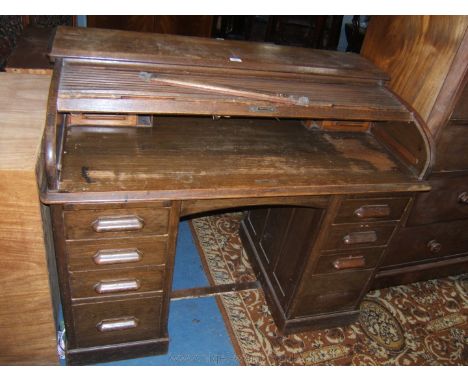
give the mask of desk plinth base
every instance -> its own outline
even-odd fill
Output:
[[[93,347],[87,348],[71,349],[67,351],[67,365],[81,365],[116,361],[126,359],[143,357],[164,354],[168,352],[169,340],[168,338],[160,338],[160,339],[141,341],[104,346]]]
[[[355,309],[337,312],[322,313],[305,317],[288,317],[283,307],[270,279],[268,272],[262,262],[244,220],[241,224],[239,233],[242,241],[243,246],[251,262],[253,268],[262,286],[263,291],[274,320],[281,333],[288,334],[308,330],[317,330],[321,329],[347,325],[353,323],[358,319],[360,311]]]

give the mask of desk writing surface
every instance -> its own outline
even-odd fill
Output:
[[[403,171],[395,161],[370,134],[314,131],[307,130],[300,122],[291,120],[227,119],[162,117],[156,119],[154,128],[127,128],[69,127],[65,141],[60,191],[67,192],[145,191],[161,192],[161,196],[171,194],[173,199],[188,198],[202,198],[240,195],[244,197],[304,194],[310,193],[322,194],[349,190],[386,191],[390,190],[405,191],[424,189],[425,185]]]

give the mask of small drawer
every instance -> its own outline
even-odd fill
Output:
[[[346,224],[334,225],[331,229],[326,241],[321,250],[339,250],[366,247],[374,247],[386,245],[396,227],[396,224],[379,224],[374,223],[370,224]]]
[[[153,339],[160,337],[161,333],[161,318],[162,296],[134,299],[128,299],[73,305],[72,308],[74,319],[74,333],[75,343],[70,344],[72,348],[81,348],[114,344]]]
[[[430,192],[419,194],[415,199],[415,203],[412,209],[407,225],[419,225],[433,223],[443,221],[448,221],[460,219],[468,219],[468,176],[453,176],[446,174],[444,175],[432,176],[429,181],[432,188]]]
[[[160,267],[139,267],[137,268],[130,268],[100,271],[76,272],[70,272],[69,278],[72,299],[102,297],[119,294],[138,293],[142,292],[159,291],[163,289],[164,270]]]
[[[400,219],[410,199],[411,198],[406,197],[402,198],[384,198],[348,199],[343,201],[341,205],[335,220],[335,224],[342,223],[364,222],[371,221],[394,221]]]
[[[163,265],[166,263],[167,245],[167,238],[163,236],[151,236],[145,237],[118,239],[79,241],[66,241],[66,250],[68,257],[68,267],[69,271],[82,271],[91,270],[114,269],[132,266],[155,265]]]
[[[322,274],[343,271],[349,271],[359,269],[371,269],[376,267],[384,251],[380,246],[376,248],[369,248],[346,251],[335,253],[326,253],[319,257],[314,273],[317,274]]]
[[[124,237],[142,235],[161,235],[166,234],[168,230],[169,208],[125,208],[121,209],[80,210],[72,211],[64,211],[64,219],[66,239],[94,239],[116,237]]]
[[[468,220],[457,220],[459,221],[436,223],[422,226],[410,227],[406,227],[399,230],[398,234],[392,242],[383,261],[382,266],[389,266],[417,262],[422,262],[433,259],[441,259],[446,256],[451,256],[468,253]]]
[[[364,290],[372,274],[373,270],[358,270],[351,272],[343,272],[310,276],[304,281],[299,290],[297,300],[301,302],[293,308],[293,317],[297,317],[356,309],[360,296]]]

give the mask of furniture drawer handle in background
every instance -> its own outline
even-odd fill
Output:
[[[438,242],[436,240],[432,240],[427,243],[427,246],[432,253],[438,253],[441,251],[442,247],[442,245]]]
[[[357,256],[355,257],[347,257],[339,258],[337,259],[332,262],[334,268],[338,270],[346,269],[359,268],[364,268],[366,264],[366,261],[364,256]]]
[[[466,204],[468,204],[468,192],[465,192],[461,193],[458,197],[458,199],[459,203]]]
[[[343,240],[345,244],[352,244],[369,243],[377,241],[377,235],[375,231],[367,231],[365,232],[356,232],[350,233],[343,237]]]
[[[101,332],[108,332],[122,330],[132,329],[138,327],[138,320],[134,317],[125,317],[123,318],[113,319],[109,319],[103,320],[96,325],[97,330]]]
[[[141,253],[136,249],[122,249],[116,250],[110,249],[112,250],[99,250],[93,257],[94,262],[98,265],[114,264],[125,263],[137,262],[141,261],[142,257]]]
[[[102,294],[138,290],[140,287],[140,282],[134,278],[129,280],[123,280],[108,282],[104,282],[102,281],[97,283],[94,289],[95,289],[96,293]]]
[[[132,216],[108,217],[100,217],[92,223],[92,227],[96,233],[105,232],[126,231],[141,230],[144,225],[144,220],[137,216],[131,215]]]
[[[386,204],[382,204],[384,205],[364,205],[360,207],[354,211],[354,215],[360,218],[372,218],[385,217],[390,216],[391,210],[390,211],[390,206]]]

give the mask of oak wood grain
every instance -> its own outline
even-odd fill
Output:
[[[45,119],[46,102],[50,80],[49,76],[2,73],[0,77],[0,119],[2,123],[0,131],[0,192],[3,197],[0,203],[0,246],[1,250],[0,269],[0,364],[5,365],[57,364],[58,360],[56,352],[55,325],[52,305],[39,195],[35,171],[38,158]]]
[[[307,131],[299,121],[282,121],[238,119],[223,119],[213,122],[211,118],[168,118],[159,117],[154,129],[70,127],[65,142],[60,190],[69,193],[114,191],[154,191],[163,199],[165,191],[173,199],[222,198],[224,190],[234,196],[252,197],[267,196],[266,192],[278,195],[294,195],[300,187],[305,194],[326,193],[341,186],[344,190],[354,187],[369,191],[383,191],[382,186],[401,191],[416,188],[424,189],[424,183],[418,183],[413,175],[405,173],[394,159],[368,134]]]
[[[455,73],[452,69],[452,64],[461,43],[465,36],[468,25],[468,16],[377,16],[372,18],[367,31],[361,54],[373,62],[390,76],[389,87],[398,94],[418,112],[434,134],[444,121],[434,120],[433,108],[438,107],[437,113],[443,113],[444,107],[437,106],[446,104],[443,99],[437,100],[445,79],[449,73]],[[463,64],[456,67],[456,77],[452,82],[459,83],[464,74]],[[454,94],[453,90],[447,92],[446,97],[451,98]]]
[[[324,50],[319,50],[231,40],[222,41],[214,39],[169,35],[132,32],[89,28],[69,28],[60,26],[57,30],[51,54],[52,58],[65,57],[90,58],[123,61],[161,63],[173,65],[185,65],[234,69],[270,71],[280,72],[329,74],[335,76],[346,75],[352,77],[358,77],[384,80],[388,77],[380,70],[358,55]]]

